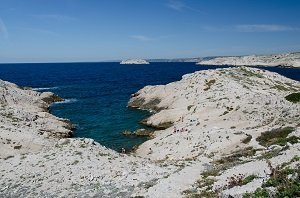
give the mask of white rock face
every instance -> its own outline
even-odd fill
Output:
[[[300,67],[300,52],[296,52],[298,53],[279,54],[273,55],[267,55],[263,56],[261,55],[241,56],[223,57],[219,57],[209,60],[204,60],[197,63],[197,64],[202,65],[222,65],[243,66],[273,66],[294,67]]]
[[[133,197],[138,196],[151,197],[184,197],[191,193],[198,193],[198,197],[204,197],[201,192],[212,193],[209,197],[241,197],[246,192],[252,192],[270,177],[270,165],[275,167],[285,162],[289,162],[296,156],[300,156],[300,143],[288,144],[288,147],[280,146],[263,147],[255,139],[263,132],[288,126],[296,128],[288,137],[299,137],[300,105],[286,100],[288,94],[300,91],[300,83],[268,71],[244,67],[201,71],[185,75],[182,80],[165,85],[155,86],[147,86],[133,95],[129,102],[129,106],[154,110],[154,114],[143,122],[162,129],[154,133],[154,138],[139,146],[135,154],[121,154],[100,145],[92,139],[84,138],[66,138],[70,133],[69,124],[47,112],[47,108],[55,98],[52,93],[40,93],[30,90],[24,90],[11,83],[0,81],[0,197]],[[257,175],[254,180],[245,185],[228,187],[228,177],[235,175]],[[267,159],[263,155],[277,149],[280,151]],[[246,151],[252,150],[261,149],[252,155],[244,155]],[[207,174],[208,170],[219,168],[216,174]],[[294,160],[291,166],[296,167],[300,162]],[[225,161],[229,155],[231,164]],[[203,178],[204,173],[209,177]],[[243,153],[238,155],[234,152]]]
[[[136,152],[141,156],[161,161],[169,160],[174,161],[191,160],[196,164],[200,165],[207,157],[211,160],[217,160],[238,151],[244,153],[250,148],[261,149],[263,153],[269,152],[255,140],[263,132],[287,126],[295,127],[299,131],[300,118],[299,117],[300,107],[299,103],[291,103],[284,98],[291,93],[300,91],[300,83],[284,77],[276,73],[252,68],[241,67],[233,68],[201,71],[183,76],[182,80],[165,85],[148,86],[135,93],[129,102],[130,107],[155,110],[157,112],[143,122],[149,125],[160,128],[166,125],[166,129],[155,132],[155,138],[150,140],[139,146]],[[220,172],[220,177],[211,177],[216,181],[212,186],[215,192],[223,197],[240,197],[247,192],[253,192],[269,178],[270,169],[265,158],[259,159],[260,155],[258,151],[256,155],[239,159],[245,162],[236,162],[237,164],[246,163],[242,166],[234,166],[224,173]],[[242,173],[245,177],[252,174],[260,178],[244,186],[238,186],[232,189],[227,186],[229,177],[234,176]],[[300,154],[300,144],[293,144],[287,152],[285,163]],[[274,166],[279,165],[276,154],[271,160]],[[206,162],[212,167],[217,167],[214,162]],[[204,191],[195,186],[191,191]],[[299,137],[297,132],[292,134]],[[206,182],[199,177],[199,181]],[[248,138],[249,142],[243,143]],[[247,160],[252,161],[247,164]]]
[[[119,63],[121,64],[151,64],[145,60],[139,59],[131,59],[129,60],[124,60]]]
[[[294,116],[300,113],[300,104],[288,102],[284,97],[292,92],[300,91],[300,83],[284,77],[278,74],[263,70],[241,67],[243,68],[235,68],[201,71],[185,75],[181,81],[171,83],[167,85],[147,86],[136,93],[129,102],[129,106],[144,108],[144,109],[151,108],[160,110],[145,121],[146,124],[157,127],[166,123],[173,123],[173,127],[168,128],[164,131],[158,131],[156,135],[159,137],[148,141],[139,147],[137,151],[140,155],[151,157],[159,160],[167,158],[178,159],[190,158],[205,153],[228,153],[233,148],[239,144],[241,140],[245,138],[247,133],[256,136],[268,128],[273,128],[280,127],[291,121],[295,125],[300,118]],[[173,134],[175,128],[180,131]],[[151,154],[149,154],[149,148],[151,148]],[[237,131],[241,133],[236,135]],[[155,100],[155,104],[151,105]]]
[[[69,137],[72,135],[71,126],[67,121],[56,117],[48,113],[48,107],[52,102],[62,100],[52,93],[48,92],[41,93],[30,90],[23,90],[14,84],[0,80],[0,124],[1,122],[0,131],[0,145],[1,149],[0,153],[0,157],[5,157],[19,153],[23,153],[37,151],[46,145],[53,144],[50,138],[58,138]]]

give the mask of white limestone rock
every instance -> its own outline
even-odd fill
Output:
[[[268,55],[260,55],[240,56],[236,56],[218,57],[208,60],[203,60],[197,63],[199,65],[222,65],[243,66],[273,66],[294,67],[300,67],[300,52],[295,52],[297,53],[280,54]]]
[[[121,64],[151,64],[145,60],[141,59],[130,59],[128,60],[124,60],[119,63]]]

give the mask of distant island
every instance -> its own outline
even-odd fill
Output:
[[[151,64],[145,60],[141,59],[127,59],[129,60],[124,60],[119,63],[121,64]]]

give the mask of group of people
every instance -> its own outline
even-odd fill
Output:
[[[173,131],[173,133],[185,132],[190,131],[184,127],[178,129],[178,128],[175,127],[177,126],[174,126]],[[184,116],[182,116],[176,121],[179,122],[183,122]],[[190,125],[189,123],[190,127],[192,125],[192,121],[193,122],[195,122],[198,120],[196,119],[189,119],[189,120],[191,123]]]
[[[184,127],[180,129],[177,129],[176,126],[174,126],[173,133],[176,133],[188,131],[188,129],[184,128]]]

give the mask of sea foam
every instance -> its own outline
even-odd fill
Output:
[[[50,90],[59,89],[59,87],[49,87],[45,88],[34,88],[31,90],[37,91],[41,91]]]
[[[77,99],[66,99],[63,101],[55,102],[55,104],[63,104],[70,103],[74,103],[78,101]]]

